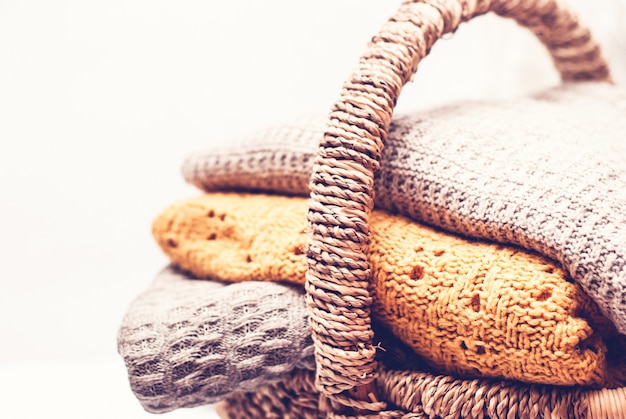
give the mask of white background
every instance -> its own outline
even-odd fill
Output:
[[[8,418],[148,418],[128,388],[125,367],[116,352],[116,331],[129,303],[167,262],[150,237],[150,220],[174,200],[200,193],[182,182],[178,167],[186,154],[213,141],[222,141],[304,112],[324,112],[330,107],[342,83],[371,37],[401,1],[345,0],[290,1],[280,0],[226,2],[141,0],[75,1],[0,0],[0,340],[0,416]],[[456,99],[519,95],[559,82],[542,47],[528,33],[510,22],[490,16],[466,25],[433,49],[399,102],[399,109],[407,110]],[[626,82],[625,0],[570,1],[602,41],[619,83]],[[212,418],[208,407],[169,413],[170,418]]]

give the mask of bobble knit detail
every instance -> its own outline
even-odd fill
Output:
[[[602,338],[616,336],[615,330],[598,312],[597,307],[567,275],[563,270],[546,258],[519,249],[460,238],[381,211],[374,211],[371,217],[372,239],[370,255],[374,317],[438,369],[464,377],[499,377],[535,383],[598,385],[615,385],[618,369],[607,357],[607,347]],[[161,247],[174,263],[198,277],[238,282],[253,280],[304,282],[305,256],[302,250],[306,242],[306,199],[301,198],[255,194],[213,193],[176,204],[164,211],[153,223],[153,234]]]

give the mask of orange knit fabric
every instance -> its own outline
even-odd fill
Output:
[[[612,386],[624,379],[625,368],[612,364],[603,336],[616,336],[614,328],[599,313],[594,303],[570,280],[562,269],[546,258],[520,249],[457,237],[381,211],[373,211],[370,221],[372,236],[370,255],[372,274],[373,316],[442,372],[468,377],[498,377],[534,383],[595,385]],[[198,277],[233,281],[262,280],[304,283],[306,266],[305,258],[307,201],[303,198],[256,194],[211,193],[173,205],[157,217],[153,224],[153,233],[159,245],[174,263]]]

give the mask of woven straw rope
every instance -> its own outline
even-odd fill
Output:
[[[590,418],[587,405],[574,402],[581,397],[581,390],[562,390],[556,387],[533,385],[520,386],[513,383],[478,379],[470,380],[458,380],[448,376],[436,376],[426,373],[413,373],[382,370],[376,381],[382,397],[388,399],[397,409],[366,415],[355,416],[359,418],[423,418],[444,417],[450,419],[475,418],[479,419],[494,418]],[[288,378],[281,382],[269,385],[253,393],[236,393],[217,406],[223,418],[242,418],[275,417],[314,418],[325,417],[324,402],[318,404],[319,392],[315,389],[313,373],[307,370],[294,370]],[[607,403],[600,410],[605,418],[622,418],[617,410],[610,410],[614,405]],[[330,413],[327,417],[335,419],[351,419],[356,417]]]
[[[456,30],[460,23],[490,11],[511,18],[532,31],[547,47],[563,80],[610,80],[609,70],[599,48],[586,28],[580,26],[576,18],[555,0],[465,0],[404,1],[398,11],[372,40],[353,74],[348,78],[330,115],[327,130],[318,150],[310,185],[311,193],[309,204],[309,239],[307,253],[307,298],[318,366],[316,385],[323,394],[340,406],[350,406],[360,411],[381,412],[387,404],[378,401],[374,385],[369,384],[378,376],[370,317],[371,298],[368,291],[370,272],[367,260],[369,241],[368,217],[373,205],[373,177],[379,167],[381,154],[395,104],[403,86],[414,74],[420,61],[443,34]],[[615,395],[616,404],[621,400]]]

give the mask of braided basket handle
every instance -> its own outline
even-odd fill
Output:
[[[413,76],[421,59],[425,57],[435,42],[445,34],[456,30],[460,23],[489,12],[513,19],[533,32],[548,49],[563,80],[610,80],[609,70],[600,50],[587,29],[581,26],[576,17],[554,0],[406,0],[372,40],[353,73],[344,84],[339,99],[332,109],[325,135],[319,147],[310,184],[311,191],[308,216],[309,230],[307,257],[307,299],[318,367],[316,385],[323,394],[340,404],[371,411],[380,411],[385,404],[377,401],[371,383],[376,377],[375,350],[370,320],[369,267],[367,255],[370,242],[368,220],[373,204],[373,177],[379,167],[382,149],[387,136],[393,110],[402,88]]]

